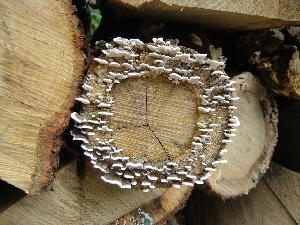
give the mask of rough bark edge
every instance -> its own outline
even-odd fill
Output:
[[[277,126],[278,120],[278,114],[277,105],[275,101],[272,96],[268,95],[265,89],[259,81],[259,80],[249,73],[247,72],[234,77],[234,80],[237,81],[236,85],[237,91],[237,95],[240,96],[246,91],[252,93],[259,98],[263,110],[266,128],[266,139],[267,141],[264,146],[264,150],[262,152],[255,165],[251,169],[248,174],[252,176],[247,178],[252,180],[252,185],[246,190],[242,190],[234,195],[225,195],[214,187],[213,182],[209,182],[210,178],[206,184],[206,191],[210,192],[218,197],[224,201],[227,199],[239,197],[243,195],[247,195],[251,189],[255,188],[261,178],[266,172],[270,165],[271,158],[273,154],[277,141],[278,137],[278,130]],[[238,80],[243,79],[242,82]]]
[[[248,70],[260,78],[263,84],[268,90],[276,95],[278,95],[300,99],[300,61],[299,57],[300,39],[300,27],[289,26],[291,27],[287,27],[276,29],[272,29],[241,34],[236,41],[234,57],[231,58],[232,63],[239,73],[242,70]]]
[[[285,66],[282,66],[282,71],[274,71],[271,73],[266,75],[262,74],[261,77],[267,87],[269,87],[274,94],[293,98],[300,99],[300,66],[299,51],[296,46],[290,46],[291,50],[290,50],[289,54],[285,53],[282,53],[282,57],[284,54],[288,55],[285,60]],[[271,64],[275,64],[277,63],[273,63]]]
[[[287,80],[287,86],[283,88],[282,93],[280,94],[298,98],[299,100],[300,96],[300,65],[299,50],[296,50],[293,54],[290,60],[288,65],[288,69],[285,74],[285,76]],[[285,93],[287,92],[288,94]]]
[[[87,48],[87,44],[83,30],[79,20],[76,15],[76,7],[73,5],[71,0],[68,0],[62,3],[68,14],[69,12],[69,17],[68,22],[71,28],[74,48],[78,50],[74,59],[77,65],[72,72],[73,73],[79,75],[74,78],[73,87],[70,91],[70,93],[64,103],[61,104],[62,108],[61,112],[57,113],[41,128],[40,135],[40,142],[37,147],[37,158],[41,160],[42,163],[36,166],[35,171],[32,178],[33,182],[27,194],[34,195],[39,193],[54,180],[54,174],[59,162],[59,158],[58,154],[61,146],[61,135],[69,123],[70,118],[70,114],[69,110],[75,105],[75,97],[79,95],[81,91],[79,86],[83,78],[85,68],[87,64],[84,52]]]
[[[138,211],[139,209],[144,212],[148,214],[152,219],[153,224],[160,225],[164,224],[167,220],[169,218],[175,215],[176,212],[180,210],[185,206],[186,202],[189,197],[191,193],[193,188],[185,186],[181,187],[183,188],[178,189],[174,188],[170,188],[165,191],[161,196],[142,206],[137,209],[133,210],[127,214],[124,215],[115,221],[112,222],[111,225],[120,224],[131,224],[131,218],[139,219]],[[176,194],[180,194],[170,204],[170,201]],[[169,208],[165,208],[166,204],[169,204],[173,207]]]

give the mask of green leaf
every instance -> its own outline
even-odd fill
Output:
[[[91,40],[95,32],[99,26],[101,22],[102,17],[101,13],[99,9],[95,9],[90,6],[89,5],[89,9],[91,18],[91,22],[89,30],[87,34],[88,39]]]

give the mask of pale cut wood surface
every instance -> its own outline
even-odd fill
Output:
[[[273,163],[268,173],[264,178],[264,180],[266,183],[289,213],[292,218],[300,225],[300,174],[293,171],[287,169],[277,164]]]
[[[198,118],[197,99],[192,87],[188,85],[182,84],[175,85],[166,78],[162,77],[158,77],[154,79],[148,79],[142,78],[133,82],[129,80],[125,81],[120,85],[115,87],[112,92],[115,103],[113,107],[114,116],[111,120],[112,127],[116,127],[113,137],[117,146],[124,149],[123,154],[132,157],[141,158],[145,155],[150,162],[161,162],[169,159],[174,160],[190,153],[191,144],[191,140],[195,133],[195,128]]]
[[[225,143],[229,141],[223,132],[230,126],[238,126],[238,124],[228,124],[229,120],[234,121],[238,120],[231,113],[231,107],[232,101],[236,100],[234,90],[229,88],[232,84],[227,75],[221,82],[219,77],[223,73],[223,63],[207,59],[207,65],[197,63],[196,58],[193,63],[187,63],[184,59],[178,60],[172,52],[164,52],[163,60],[157,60],[163,57],[149,48],[150,44],[158,45],[159,41],[164,44],[164,48],[176,47],[177,51],[184,52],[187,57],[197,53],[193,50],[167,42],[155,39],[149,44],[142,44],[130,51],[136,52],[136,58],[131,60],[121,57],[110,56],[112,51],[122,51],[122,45],[117,44],[120,38],[116,38],[112,43],[106,43],[106,47],[99,45],[104,51],[94,59],[95,63],[90,66],[84,85],[88,87],[78,100],[84,103],[79,113],[74,112],[71,117],[77,122],[72,132],[75,141],[83,138],[84,142],[81,146],[87,156],[91,158],[91,162],[99,171],[99,175],[103,180],[123,186],[127,183],[127,187],[147,189],[149,187],[166,187],[183,185],[193,185],[193,183],[202,183],[208,171],[212,171],[214,166],[225,161],[212,163],[220,158],[219,154]],[[150,164],[156,166],[151,169],[126,168],[130,163]],[[116,147],[119,152],[115,155],[122,156],[122,162],[115,156],[112,161],[106,155]],[[171,77],[174,76],[181,76],[171,71],[178,71],[186,74],[182,82]],[[212,101],[213,96],[220,95],[225,95],[228,101]],[[128,62],[131,67],[130,71],[139,71],[147,75],[140,77],[132,72],[128,73]],[[110,76],[126,73],[129,77],[119,80]],[[95,125],[87,118],[95,118],[105,125]],[[201,100],[206,97],[205,93],[212,96],[209,100]],[[217,87],[219,83],[226,84],[226,88]],[[101,101],[110,103],[103,108]],[[150,70],[144,69],[145,65],[149,65]],[[86,118],[86,123],[77,118]],[[159,61],[165,65],[157,67]],[[194,79],[198,79],[200,83],[195,83]],[[217,66],[212,67],[212,63],[217,63]],[[110,145],[105,150],[103,145]],[[153,70],[158,67],[161,72]],[[113,82],[107,86],[106,82]],[[208,126],[212,129],[203,129]],[[155,178],[148,178],[155,175]],[[125,43],[130,41],[125,39]],[[173,174],[176,178],[172,178]]]
[[[222,1],[204,0],[162,0],[158,1],[152,0],[111,0],[108,2],[114,6],[125,7],[129,9],[137,10],[140,15],[157,16],[167,20],[174,19],[198,23],[215,28],[221,28],[241,30],[249,30],[270,28],[296,24],[300,24],[300,2],[297,0],[260,0],[256,1],[248,0],[237,1],[237,0],[232,1],[220,0]]]
[[[88,168],[85,171],[84,167],[77,167],[76,160],[60,170],[57,174],[53,184],[53,188],[47,191],[43,191],[39,196],[27,196],[20,200],[5,211],[0,216],[0,224],[23,225],[31,224],[34,225],[43,224],[52,225],[63,224],[108,224],[114,221],[123,215],[149,202],[164,193],[166,189],[157,189],[147,193],[137,190],[125,190],[118,187],[101,182],[99,178],[98,174]],[[85,175],[78,176],[76,171],[80,171]]]
[[[233,142],[227,145],[228,152],[223,157],[228,160],[228,164],[220,165],[208,180],[208,185],[211,191],[225,199],[248,193],[250,189],[254,188],[262,175],[266,172],[277,140],[277,123],[278,117],[276,105],[272,99],[268,96],[266,92],[257,79],[251,73],[243,73],[234,78],[236,82],[237,94],[240,98],[236,103],[237,108],[236,113],[239,118],[241,124],[237,132],[237,136],[233,138]]]
[[[265,179],[262,179],[256,188],[249,193],[249,195],[233,199],[226,200],[226,202],[212,196],[209,196],[197,190],[193,193],[188,203],[188,206],[185,211],[187,214],[185,217],[189,224],[194,225],[250,225],[294,225],[299,224],[299,182],[300,180],[299,175],[278,165],[273,165],[270,169],[279,167],[283,174],[278,176],[278,173],[271,173],[266,175]]]
[[[36,194],[48,183],[52,180],[52,168],[57,163],[56,155],[59,149],[59,136],[69,121],[69,109],[74,103],[74,99],[78,91],[77,85],[83,72],[83,56],[80,49],[82,44],[81,36],[77,19],[74,14],[75,9],[70,1],[66,0],[56,1],[19,0],[15,1],[0,1],[0,103],[1,107],[0,130],[0,178],[28,193]]]

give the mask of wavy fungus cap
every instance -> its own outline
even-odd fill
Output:
[[[191,49],[185,48],[159,38],[154,38],[152,43],[146,44],[137,39],[128,39],[117,37],[110,43],[106,43],[101,55],[94,59],[94,63],[90,68],[82,86],[84,92],[82,96],[76,99],[82,103],[83,107],[81,113],[73,112],[71,116],[75,122],[75,126],[71,133],[75,139],[83,142],[81,146],[95,168],[100,172],[102,180],[119,186],[123,188],[139,188],[145,191],[158,187],[164,187],[186,185],[202,184],[210,175],[218,164],[227,163],[222,157],[227,150],[225,145],[231,142],[239,123],[238,119],[233,113],[234,109],[233,102],[239,98],[234,95],[233,83],[224,71],[224,62],[208,59],[206,54],[200,54]]]

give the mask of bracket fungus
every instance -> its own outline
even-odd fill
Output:
[[[102,180],[112,184],[116,184],[122,188],[139,188],[145,191],[158,187],[179,187],[183,185],[191,186],[204,183],[219,164],[228,162],[222,157],[227,151],[226,144],[231,142],[240,123],[234,112],[233,102],[239,99],[235,94],[234,82],[224,71],[225,62],[209,59],[206,55],[159,38],[153,38],[153,42],[147,44],[137,39],[128,39],[117,37],[110,43],[106,43],[101,53],[90,68],[82,86],[84,93],[76,99],[83,104],[81,113],[72,112],[71,117],[75,122],[75,126],[71,133],[75,139],[83,142],[81,146],[84,150],[84,154],[89,157],[93,167],[99,170]],[[171,100],[168,96],[171,88],[175,94]],[[189,132],[183,127],[192,124]]]

